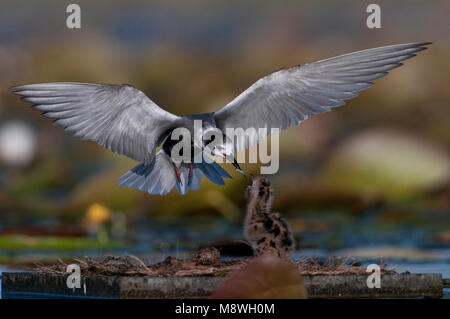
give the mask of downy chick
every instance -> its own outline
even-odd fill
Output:
[[[253,177],[252,185],[249,185],[246,192],[247,200],[247,211],[244,224],[244,234],[246,239],[251,245],[255,256],[266,254],[276,255],[282,258],[287,258],[295,250],[295,241],[291,229],[283,217],[278,213],[271,212],[271,208],[274,197],[274,191],[269,180],[261,176]]]

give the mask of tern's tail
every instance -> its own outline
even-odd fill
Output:
[[[163,195],[168,194],[175,186],[179,193],[183,195],[190,189],[196,190],[200,188],[202,176],[206,176],[211,181],[222,186],[225,183],[223,178],[232,178],[221,166],[214,162],[207,162],[206,159],[200,163],[194,163],[190,181],[189,178],[189,164],[184,164],[179,168],[180,182],[179,182],[171,160],[167,154],[161,149],[156,155],[152,163],[148,164],[141,163],[122,176],[119,180],[120,186],[127,186],[131,188],[136,188],[154,195],[158,194]]]

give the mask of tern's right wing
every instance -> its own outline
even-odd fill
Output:
[[[161,136],[169,130],[176,127],[183,119],[162,109],[152,101],[141,91],[129,85],[115,85],[63,82],[22,85],[11,88],[14,93],[21,96],[24,101],[34,103],[32,108],[43,112],[44,116],[55,119],[54,123],[73,133],[83,139],[92,140],[116,153],[124,155],[144,163],[151,163],[154,157],[156,148],[161,141]]]

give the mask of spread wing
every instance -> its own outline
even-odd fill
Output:
[[[33,103],[32,108],[43,112],[44,116],[55,119],[54,124],[61,126],[66,130],[81,138],[94,141],[116,153],[128,156],[140,162],[151,163],[154,157],[156,147],[160,144],[163,134],[180,122],[181,118],[162,109],[148,98],[144,93],[129,85],[114,85],[79,83],[59,82],[57,83],[43,83],[18,86],[11,88],[15,94],[22,96],[22,100]]]
[[[387,46],[355,52],[312,63],[281,70],[272,73],[260,79],[228,104],[214,114],[217,126],[225,133],[227,128],[242,128],[246,130],[250,128],[267,128],[270,135],[270,128],[287,129],[291,124],[298,125],[312,115],[329,111],[334,107],[345,105],[345,100],[358,96],[358,92],[368,88],[373,85],[372,81],[387,75],[388,71],[402,65],[401,61],[411,58],[418,52],[425,49],[429,42],[421,42]],[[254,134],[246,137],[245,143],[237,143],[236,151],[238,151],[255,143],[264,137]]]

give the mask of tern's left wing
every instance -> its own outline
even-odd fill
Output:
[[[281,70],[272,73],[260,79],[223,108],[214,113],[217,126],[225,133],[227,128],[241,128],[245,130],[249,128],[267,128],[270,135],[270,128],[287,129],[291,124],[298,125],[312,115],[329,111],[334,107],[345,105],[345,100],[358,96],[358,92],[368,88],[373,85],[372,81],[387,75],[388,71],[402,65],[401,61],[411,58],[418,52],[425,49],[429,42],[420,42],[387,46],[355,52],[312,63]],[[246,138],[245,143],[238,144],[236,150],[240,150],[257,142],[262,137],[257,134]]]

